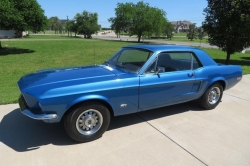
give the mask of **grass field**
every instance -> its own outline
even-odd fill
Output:
[[[208,41],[207,37],[203,38],[204,39],[200,41],[199,39],[195,39],[192,41],[187,38],[187,33],[174,33],[174,35],[172,39],[171,40],[171,41],[186,42],[201,43],[199,42],[204,43],[208,43]],[[165,40],[170,41],[169,39],[165,39]]]
[[[134,44],[132,43],[95,40],[61,36],[32,36],[20,39],[14,39],[2,41],[3,48],[0,52],[0,63],[1,67],[0,74],[0,104],[16,103],[20,92],[19,91],[16,82],[24,75],[41,69],[48,68],[62,67],[69,66],[90,65],[94,64],[94,51],[96,56],[95,58],[97,64],[101,64],[123,46]],[[239,53],[232,55],[230,64],[237,64],[242,65],[244,74],[250,74],[250,53],[242,54]],[[205,49],[218,63],[224,63],[226,54],[224,52],[214,49]]]
[[[206,38],[202,39],[201,41],[198,39],[194,39],[193,41],[189,40],[186,36],[177,36],[179,37],[174,36],[171,40],[171,41],[184,42],[198,43],[202,42],[200,43],[208,43],[208,39]],[[165,39],[165,40],[170,41],[169,39]]]

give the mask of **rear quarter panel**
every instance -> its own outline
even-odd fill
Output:
[[[206,66],[202,68],[196,70],[196,81],[202,81],[202,86],[200,92],[203,92],[199,95],[202,95],[208,87],[212,85],[214,83],[219,81],[223,81],[225,85],[224,86],[224,90],[230,89],[231,88],[239,82],[237,79],[238,77],[242,77],[242,70],[241,66],[231,65],[213,65],[209,66]]]
[[[233,65],[219,65],[211,58],[209,54],[208,55],[205,51],[198,49],[194,49],[193,52],[195,53],[197,57],[200,61],[203,66],[203,67],[196,70],[195,71],[196,79],[196,83],[198,83],[202,82],[202,85],[196,97],[200,97],[206,90],[206,89],[214,83],[219,81],[223,81],[224,86],[223,84],[224,90],[225,90],[229,89],[235,85],[239,82],[237,79],[238,77],[242,77],[242,70],[241,66]]]

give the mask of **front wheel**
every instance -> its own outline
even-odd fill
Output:
[[[108,109],[103,105],[99,103],[94,102],[90,102],[88,103],[84,103],[78,106],[69,112],[66,116],[64,120],[64,124],[66,131],[71,138],[79,142],[88,142],[96,139],[102,136],[102,135],[107,129],[109,125],[110,119],[110,113]]]
[[[223,93],[223,89],[221,84],[219,83],[215,83],[211,85],[202,96],[199,100],[200,105],[204,108],[208,110],[213,109],[218,105],[221,100]]]

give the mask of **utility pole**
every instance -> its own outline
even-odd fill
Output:
[[[69,27],[67,26],[68,34],[68,38],[69,36]],[[68,15],[67,17],[67,23],[68,25],[69,18],[68,20]]]

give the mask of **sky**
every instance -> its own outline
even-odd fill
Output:
[[[54,16],[58,16],[60,20],[61,19],[67,19],[67,15],[69,19],[73,19],[76,13],[80,13],[85,10],[89,12],[94,12],[98,13],[98,22],[101,26],[106,28],[110,27],[110,23],[108,22],[108,18],[115,17],[115,9],[117,6],[117,2],[121,3],[132,2],[136,4],[140,0],[119,0],[121,1],[113,0],[37,0],[40,5],[45,12],[45,15],[49,18]],[[207,0],[144,0],[144,3],[149,3],[150,6],[159,8],[164,10],[167,14],[166,16],[169,21],[180,21],[187,20],[193,22],[191,23],[196,23],[197,26],[201,26],[201,25],[204,20],[203,10],[207,5]]]

